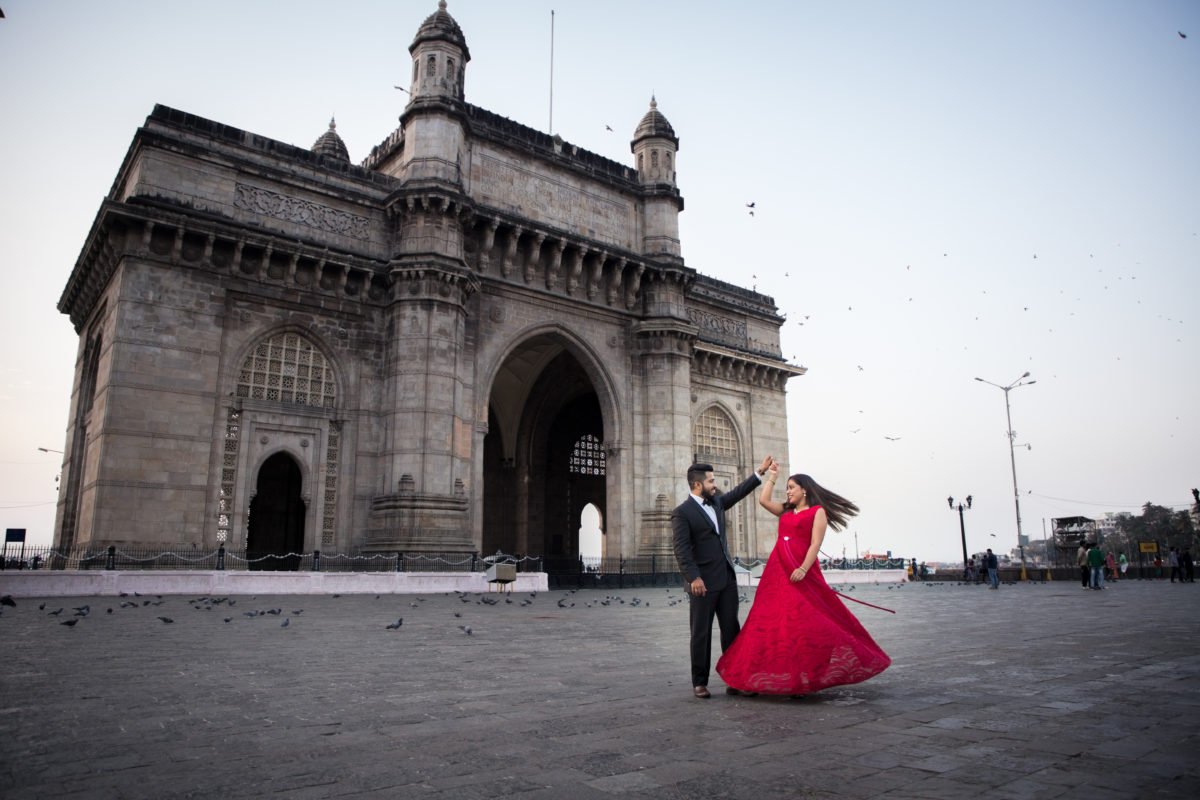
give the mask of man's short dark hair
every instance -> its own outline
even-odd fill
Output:
[[[708,473],[713,471],[712,465],[703,463],[694,463],[689,468],[687,472],[687,481],[689,489],[697,483],[703,483],[706,478]]]

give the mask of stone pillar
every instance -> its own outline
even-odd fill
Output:
[[[661,496],[668,498],[668,506],[673,508],[685,492],[685,473],[692,460],[691,365],[696,328],[689,323],[665,318],[645,321],[634,326],[635,347],[641,378],[637,415],[639,462],[645,465],[643,480],[639,481],[636,499],[640,520],[638,554],[669,554],[671,550],[669,524],[661,519]]]
[[[476,488],[473,462],[476,434],[472,398],[468,395],[474,372],[466,350],[466,303],[480,283],[461,259],[461,215],[455,204],[434,196],[407,199],[401,218],[399,255],[392,261],[393,303],[390,310],[393,328],[387,360],[386,442],[383,450],[386,487],[372,502],[366,550],[474,551],[469,499]]]

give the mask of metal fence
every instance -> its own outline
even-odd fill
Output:
[[[476,552],[409,551],[385,553],[324,553],[320,551],[281,554],[255,553],[221,547],[208,552],[194,548],[177,550],[82,546],[62,551],[49,547],[27,547],[7,551],[0,559],[0,569],[157,570],[303,571],[348,572],[483,572],[494,562],[514,564],[519,572],[547,572],[551,587],[596,587],[613,588],[681,585],[683,580],[673,555],[620,556],[609,558],[590,558],[573,555],[519,556],[501,553],[485,557]],[[823,571],[846,570],[904,569],[905,559],[821,559]],[[766,557],[735,558],[736,565],[751,571],[766,563]]]
[[[569,587],[622,588],[644,586],[667,586],[682,585],[683,579],[673,555],[649,555],[645,556],[606,558],[591,558],[576,556],[547,556],[542,559],[551,588]],[[821,564],[822,571],[849,570],[904,569],[907,562],[903,558],[893,559],[822,559]],[[735,565],[750,571],[766,563],[767,558],[758,556],[747,559],[735,558]]]

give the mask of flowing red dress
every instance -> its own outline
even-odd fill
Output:
[[[762,575],[752,607],[734,643],[721,657],[715,669],[728,686],[744,691],[766,694],[807,694],[827,687],[861,682],[885,670],[892,662],[825,581],[815,561],[801,582],[793,584],[788,577],[803,560],[811,543],[814,516],[819,506],[813,506],[797,513],[787,510],[780,516],[777,543]]]

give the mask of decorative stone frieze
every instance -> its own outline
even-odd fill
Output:
[[[235,187],[234,206],[240,209],[307,226],[330,233],[365,238],[368,234],[368,219],[300,198],[289,196],[268,190],[239,183]]]

